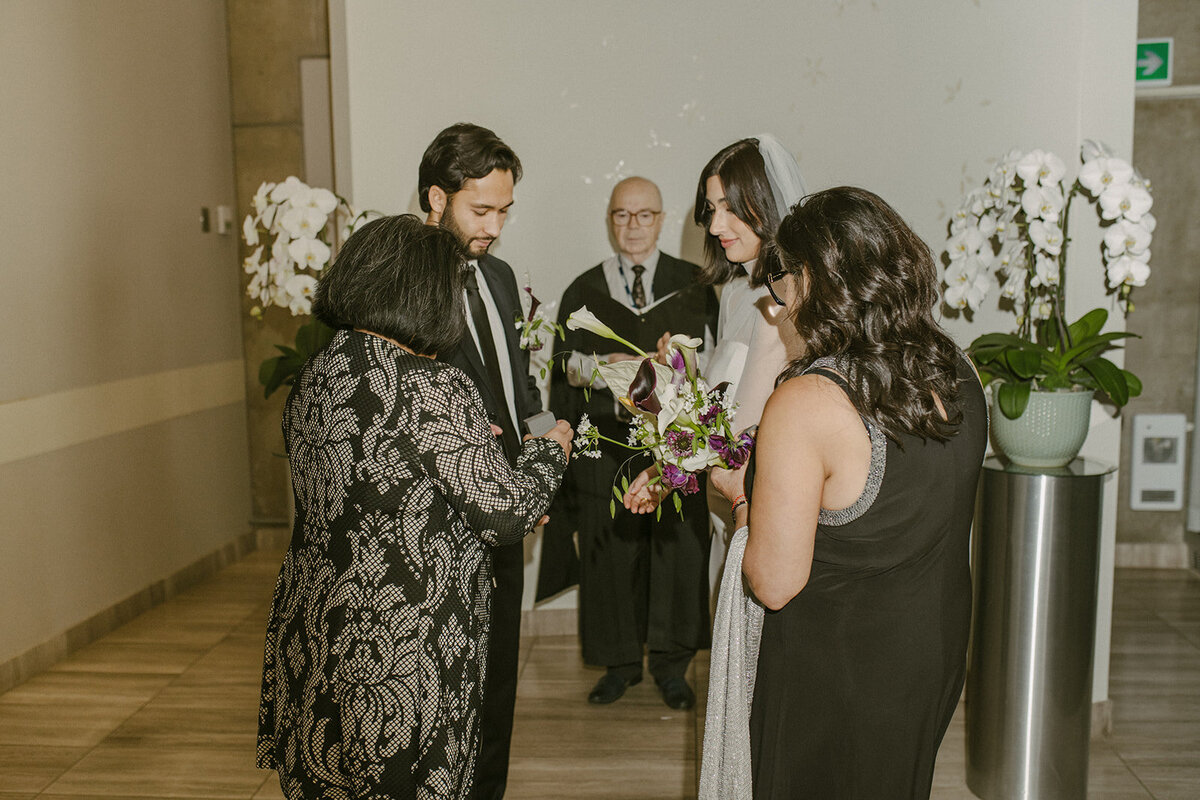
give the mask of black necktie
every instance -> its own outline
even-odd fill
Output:
[[[638,264],[631,267],[634,274],[634,279],[631,290],[631,297],[633,306],[638,309],[645,308],[647,301],[642,276],[646,268],[642,265]]]
[[[510,416],[503,382],[486,309],[482,300],[477,279],[477,268],[469,266],[466,272],[465,288],[469,307],[484,364],[487,371],[491,392],[496,401],[498,407],[496,419],[492,420],[493,424],[499,425],[503,431],[502,441],[504,449],[511,459],[515,457],[520,448],[515,426]]]

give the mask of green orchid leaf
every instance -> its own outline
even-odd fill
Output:
[[[616,508],[615,501],[610,500],[610,518],[615,518],[616,512]]]
[[[290,384],[298,368],[294,366],[295,360],[280,356],[264,360],[259,371],[259,381],[264,387],[264,398],[268,398],[283,385]]]
[[[1095,380],[1100,390],[1105,393],[1114,404],[1119,407],[1124,406],[1128,401],[1130,396],[1128,385],[1122,370],[1114,365],[1111,361],[1103,358],[1096,358],[1086,362],[1081,365]]]
[[[1031,384],[1027,382],[1006,382],[999,385],[996,389],[996,399],[1002,413],[1009,419],[1016,419],[1022,415],[1027,406],[1031,390]]]
[[[1028,379],[1037,375],[1043,362],[1042,354],[1022,349],[1013,349],[1006,353],[1004,358],[1010,370],[1019,378]]]
[[[1013,334],[999,333],[989,333],[981,336],[975,339],[968,348],[969,352],[974,353],[981,349],[994,348],[1021,347],[1026,344],[1029,344],[1027,340]]]
[[[1098,334],[1103,328],[1107,320],[1108,312],[1103,308],[1097,308],[1088,312],[1075,322],[1068,325],[1068,331],[1072,342],[1078,343]]]
[[[1122,369],[1121,371],[1125,378],[1129,391],[1129,397],[1136,397],[1141,395],[1143,388],[1143,384],[1137,376],[1127,370]]]
[[[1061,357],[1066,361],[1082,361],[1116,347],[1113,343],[1121,339],[1130,337],[1139,338],[1136,334],[1125,332],[1112,332],[1090,337],[1086,339],[1076,339],[1075,346],[1064,352]]]
[[[613,493],[617,501],[623,501],[623,495],[621,491],[614,485],[612,488]]]
[[[674,505],[676,512],[682,515],[682,499],[679,492],[673,492],[672,495]]]

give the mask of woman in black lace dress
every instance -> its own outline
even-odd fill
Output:
[[[710,480],[733,501],[737,525],[749,525],[741,569],[756,597],[766,608],[748,724],[754,798],[835,798],[839,800],[905,800],[929,797],[935,758],[963,685],[971,603],[968,544],[976,487],[988,431],[983,391],[966,358],[932,317],[939,291],[931,252],[889,205],[869,191],[844,187],[811,194],[785,218],[776,237],[779,267],[768,276],[768,287],[788,307],[808,352],[786,370],[764,409],[750,475],[715,470]],[[750,785],[727,796],[750,796]]]
[[[430,357],[454,345],[464,333],[462,257],[453,235],[408,215],[375,220],[353,235],[318,285],[313,313],[338,330],[330,344],[303,367],[286,402],[283,427],[297,505],[293,537],[282,566],[268,623],[258,742],[258,766],[277,769],[287,798],[462,798],[469,792],[477,746],[492,583],[488,546],[519,541],[542,517],[565,469],[571,432],[564,421],[546,437],[527,440],[514,468],[507,463],[474,385],[460,370]]]

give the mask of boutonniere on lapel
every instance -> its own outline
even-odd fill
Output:
[[[542,378],[547,374],[550,358],[537,359],[533,354],[539,353],[556,337],[565,338],[565,332],[552,315],[556,302],[543,303],[534,295],[526,275],[526,284],[523,289],[522,308],[515,316],[515,326],[520,333],[520,347],[530,353],[539,363]]]

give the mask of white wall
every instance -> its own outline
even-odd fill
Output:
[[[494,252],[531,278],[540,296],[557,297],[572,278],[610,252],[602,220],[609,190],[618,177],[640,173],[660,183],[668,216],[661,241],[664,250],[699,259],[700,235],[690,221],[698,172],[713,153],[735,139],[770,130],[795,152],[811,188],[857,183],[885,197],[939,251],[948,217],[963,191],[979,184],[994,159],[1014,147],[1051,149],[1072,165],[1082,138],[1101,138],[1128,157],[1132,143],[1134,46],[1137,8],[1134,0],[969,2],[855,0],[745,3],[527,0],[504,4],[449,1],[420,8],[378,0],[334,0],[330,3],[339,189],[357,204],[393,213],[415,209],[417,167],[423,150],[439,129],[459,120],[491,127],[519,153],[527,174],[516,190],[515,212]],[[1071,316],[1104,301],[1093,224],[1076,220]],[[991,310],[947,325],[963,345],[978,334],[1011,326],[1011,317]],[[1120,425],[1099,421],[1088,452],[1116,464]],[[1102,618],[1097,680],[1097,699],[1106,698],[1108,623]],[[1108,513],[1106,535],[1109,564],[1101,606],[1110,600],[1113,514]]]
[[[6,303],[0,322],[0,537],[0,607],[10,611],[0,618],[0,665],[215,551],[247,530],[248,486],[236,234],[200,233],[200,207],[234,202],[225,9],[223,0],[188,0],[166,4],[143,0],[7,0],[0,32],[0,169],[4,182],[0,213],[6,224],[0,257]]]

